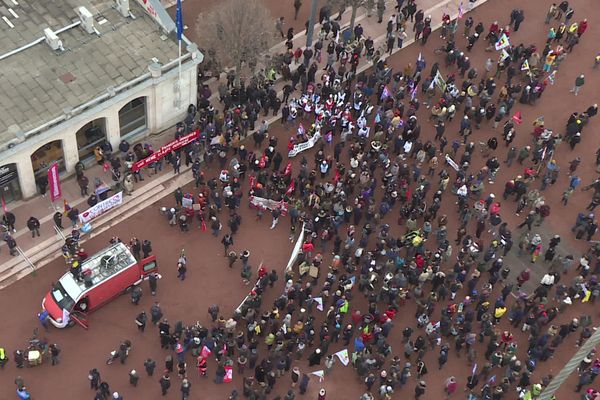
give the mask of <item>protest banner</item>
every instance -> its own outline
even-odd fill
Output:
[[[289,151],[288,156],[289,158],[294,157],[298,154],[313,147],[320,138],[321,137],[320,133],[316,132],[315,133],[315,134],[305,142],[294,145],[294,147]]]
[[[446,161],[451,167],[457,171],[459,170],[459,166],[447,153],[445,156]]]
[[[256,196],[250,196],[249,199],[250,207],[256,209],[268,210],[272,211],[276,209],[280,210],[282,215],[286,217],[288,210],[288,203],[282,200],[281,201],[277,201]]]
[[[123,192],[120,192],[107,199],[98,203],[84,212],[79,215],[79,219],[82,224],[84,224],[101,215],[107,211],[122,204],[123,198]]]
[[[137,172],[142,168],[155,162],[164,157],[171,152],[187,145],[191,143],[195,140],[199,139],[200,131],[196,129],[196,131],[172,141],[161,147],[156,151],[149,156],[143,159],[138,161],[132,165],[131,170],[133,172]]]

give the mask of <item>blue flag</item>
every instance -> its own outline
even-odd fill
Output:
[[[183,29],[182,5],[181,0],[177,0],[176,17],[177,37],[178,41],[182,41]]]
[[[354,341],[354,344],[355,352],[360,352],[361,350],[365,348],[365,346],[363,342],[361,337],[356,337]]]

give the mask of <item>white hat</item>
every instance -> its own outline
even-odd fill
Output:
[[[113,394],[113,398],[115,398],[115,399],[119,398],[119,394],[118,392],[114,392]]]

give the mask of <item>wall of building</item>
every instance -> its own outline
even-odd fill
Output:
[[[58,140],[62,141],[63,154],[67,175],[74,173],[74,168],[79,159],[76,134],[79,129],[91,121],[101,118],[106,118],[106,136],[113,147],[117,148],[121,140],[119,120],[119,111],[132,100],[142,97],[146,97],[146,129],[143,135],[159,132],[168,128],[180,121],[185,115],[189,104],[196,104],[197,82],[196,62],[187,62],[182,66],[181,83],[181,101],[178,101],[179,95],[176,88],[179,77],[177,67],[158,77],[149,79],[135,86],[92,108],[85,111],[42,133],[28,139],[12,148],[0,153],[1,165],[16,163],[20,185],[23,198],[33,197],[37,192],[31,156],[36,150],[48,143]]]

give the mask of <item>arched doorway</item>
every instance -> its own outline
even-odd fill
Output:
[[[78,150],[79,160],[83,162],[94,158],[94,154],[93,149],[104,141],[106,137],[106,118],[98,118],[98,119],[91,121],[80,128],[76,133],[76,137]]]
[[[8,204],[14,201],[19,200],[22,198],[18,176],[17,165],[13,163],[0,166],[0,197],[4,204]]]
[[[121,139],[128,139],[146,128],[147,124],[146,101],[146,97],[141,97],[133,100],[128,103],[120,109],[119,114],[120,133]]]
[[[58,162],[59,170],[61,173],[65,171],[65,165],[61,139],[46,144],[37,149],[31,156],[32,165],[36,179],[46,177],[49,168],[54,162]]]

